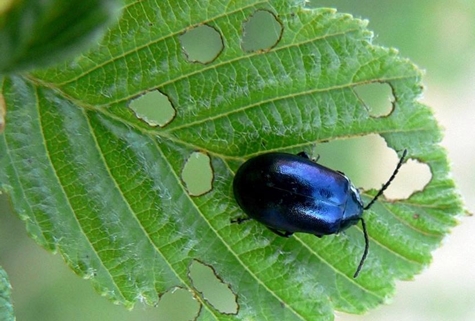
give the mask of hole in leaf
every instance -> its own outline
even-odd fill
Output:
[[[132,100],[129,104],[129,106],[134,112],[138,118],[143,120],[151,126],[158,126],[162,127],[172,121],[176,114],[176,112],[168,97],[157,90],[155,90],[146,93]]]
[[[195,320],[198,316],[201,306],[194,298],[192,294],[188,291],[184,289],[178,288],[174,288],[165,293],[161,298],[157,306],[158,310],[158,320],[165,320],[184,321]]]
[[[343,172],[352,182],[356,187],[365,190],[374,189],[379,190],[383,184],[387,181],[393,172],[399,160],[399,156],[391,149],[387,147],[386,143],[382,137],[374,134],[361,137],[336,140],[316,145],[313,152],[314,156],[320,155],[318,163],[333,169]],[[416,162],[416,166],[411,165],[412,161],[408,160],[401,168],[395,179],[384,193],[385,197],[392,199],[401,199],[406,198],[415,192],[421,190],[430,181],[431,175],[428,165]],[[413,170],[408,178],[405,173],[411,166]]]
[[[198,196],[203,194],[211,190],[212,188],[213,171],[211,165],[209,156],[203,153],[199,152],[195,152],[190,155],[183,169],[182,174],[182,178],[185,184],[189,194],[193,196]]]
[[[216,59],[223,49],[224,47],[222,38],[219,32],[214,28],[207,25],[202,25],[186,31],[185,33],[180,36],[180,40],[183,51],[188,61],[193,62],[197,62],[205,64],[211,62]]]
[[[219,311],[226,314],[236,314],[238,311],[237,297],[231,290],[229,286],[222,281],[216,274],[214,269],[194,259],[189,268],[189,276],[192,281],[193,285],[203,296],[203,298]]]
[[[413,159],[409,159],[401,168],[393,182],[391,184],[391,189],[388,189],[384,194],[387,198],[392,199],[405,199],[412,195],[415,191],[422,191],[425,187],[431,180],[432,176],[429,166],[427,164],[418,162],[418,161]]]
[[[356,93],[362,102],[368,109],[372,117],[379,117],[386,116],[390,114],[393,108],[392,102],[394,101],[394,98],[391,87],[386,83],[372,83],[356,86],[354,89]]]
[[[247,52],[250,52],[262,50],[269,50],[275,46],[281,38],[283,30],[282,24],[273,13],[265,10],[258,10],[243,24],[242,49]]]

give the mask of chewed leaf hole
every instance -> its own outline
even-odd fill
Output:
[[[215,308],[219,311],[226,314],[236,314],[238,311],[237,296],[231,291],[230,286],[226,284],[217,276],[215,271],[210,267],[198,261],[194,260],[193,261],[189,268],[189,276],[192,281],[194,287],[202,294],[204,299],[210,303]]]
[[[418,162],[417,160],[409,159],[406,164],[403,165],[399,171],[396,177],[389,187],[384,193],[385,197],[391,199],[406,199],[414,193],[418,191],[422,191],[431,180],[432,176],[429,166],[426,164]]]
[[[186,31],[185,33],[180,36],[180,40],[184,54],[189,62],[209,63],[216,59],[223,49],[224,47],[223,41],[220,33],[214,28],[206,25],[202,25]]]
[[[369,111],[372,117],[380,117],[389,115],[392,111],[394,98],[391,87],[385,83],[369,83],[371,84],[366,84],[355,87],[354,89],[359,98]]]
[[[282,35],[283,29],[282,23],[278,20],[276,16],[270,12],[265,10],[258,10],[243,24],[242,49],[247,52],[250,52],[262,50],[268,50],[274,47],[279,41]]]
[[[146,93],[134,99],[129,103],[129,107],[134,111],[137,117],[145,121],[151,126],[158,126],[162,127],[172,121],[176,114],[176,112],[168,97],[157,90],[155,90]]]
[[[391,149],[387,147],[386,143],[382,137],[378,135],[366,135],[368,136],[338,140],[333,141],[316,145],[314,151],[312,152],[313,156],[319,156],[318,163],[333,169],[343,172],[352,182],[355,186],[364,190],[374,189],[379,190],[383,184],[387,181],[393,172],[399,160],[399,156]],[[425,164],[409,159],[400,169],[394,180],[389,187],[384,193],[385,197],[391,199],[403,199],[408,197],[415,192],[423,189],[431,179],[431,173],[429,167]]]
[[[201,307],[200,303],[195,300],[192,294],[188,291],[184,289],[179,288],[175,288],[165,293],[161,298],[157,306],[158,310],[158,315],[157,320],[165,320],[184,321],[195,320],[198,316]]]
[[[184,167],[182,173],[182,178],[186,186],[188,193],[193,196],[198,196],[203,194],[211,190],[212,188],[213,171],[210,162],[209,156],[203,153],[199,152],[195,152],[190,155]]]

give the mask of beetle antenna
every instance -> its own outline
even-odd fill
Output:
[[[360,218],[362,225],[365,242],[365,246],[364,251],[359,264],[355,273],[352,278],[356,278],[359,274],[366,258],[369,250],[369,240],[364,219],[362,217]]]
[[[381,188],[376,195],[364,208],[364,210],[366,210],[370,208],[373,204],[383,193],[389,186],[397,174],[399,170],[402,165],[405,158],[407,154],[407,150],[405,148],[403,152],[403,153],[393,173],[389,179]]]

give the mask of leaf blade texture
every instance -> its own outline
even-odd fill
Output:
[[[282,1],[220,1],[191,7],[186,1],[173,2],[128,2],[117,27],[109,31],[100,46],[58,67],[37,71],[24,77],[14,76],[2,80],[2,91],[7,107],[7,125],[1,138],[0,175],[3,190],[8,190],[16,211],[25,222],[30,235],[43,247],[60,253],[76,273],[91,280],[99,292],[129,307],[139,300],[155,304],[163,292],[176,287],[190,290],[201,305],[200,320],[225,320],[237,317],[220,313],[195,290],[187,272],[192,260],[197,259],[211,266],[238,298],[238,319],[275,320],[332,320],[334,309],[351,313],[361,313],[386,301],[393,291],[395,279],[411,279],[430,262],[431,253],[456,222],[455,216],[461,213],[461,203],[449,174],[445,152],[438,144],[442,135],[430,109],[416,101],[421,93],[421,73],[411,62],[400,57],[396,50],[372,45],[372,35],[366,28],[366,22],[330,9],[308,9]],[[352,278],[363,247],[361,231],[353,227],[343,235],[319,238],[300,234],[288,239],[279,238],[254,222],[242,225],[231,224],[230,219],[242,214],[233,198],[231,186],[234,173],[241,161],[270,149],[297,152],[328,140],[366,135],[377,132],[394,150],[408,149],[409,156],[431,166],[432,179],[425,189],[400,202],[379,201],[366,215],[371,239],[370,256],[359,279]],[[283,32],[276,46],[266,51],[244,52],[241,47],[242,25],[257,10],[268,10],[282,24]],[[187,62],[178,36],[203,22],[216,29],[223,39],[224,48],[214,61],[204,64]],[[168,97],[177,112],[175,118],[163,128],[149,126],[126,107],[131,100],[149,91],[157,89]],[[196,150],[210,155],[213,174],[213,190],[201,196],[190,196],[180,175],[188,156]],[[356,86],[373,82],[389,83],[394,95],[393,110],[387,117],[373,117],[352,89]],[[364,192],[364,201],[369,200],[374,191]]]

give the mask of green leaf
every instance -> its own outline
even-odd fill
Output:
[[[0,320],[3,321],[15,320],[13,308],[11,301],[11,286],[7,275],[5,271],[0,266]]]
[[[365,22],[329,9],[306,9],[283,0],[265,1],[203,1],[190,5],[185,1],[151,1],[129,2],[118,25],[109,32],[99,47],[59,67],[3,80],[2,91],[7,107],[6,129],[0,140],[0,183],[9,193],[16,212],[24,219],[29,233],[43,247],[60,253],[76,273],[91,280],[99,292],[129,307],[139,300],[155,304],[163,292],[176,286],[189,290],[201,305],[200,320],[225,320],[237,317],[220,312],[196,289],[189,277],[189,266],[195,260],[211,266],[216,274],[237,296],[238,309],[237,318],[243,320],[332,320],[335,310],[362,313],[386,301],[393,293],[395,280],[411,278],[430,262],[432,250],[437,248],[462,211],[461,201],[450,178],[445,151],[439,145],[441,133],[430,109],[416,101],[421,93],[421,72],[409,61],[399,57],[396,50],[375,46]],[[351,228],[341,235],[320,238],[299,234],[287,239],[277,237],[255,222],[238,225],[230,223],[230,219],[243,214],[234,201],[231,188],[234,172],[245,159],[270,150],[299,151],[311,148],[315,144],[340,138],[361,136],[376,132],[395,150],[407,149],[409,157],[430,165],[432,179],[424,190],[403,201],[391,202],[382,198],[365,215],[371,239],[370,255],[358,279],[352,278],[364,246],[359,227]],[[241,48],[243,26],[258,10],[271,12],[283,28],[274,48],[248,52]],[[179,38],[184,32],[205,23],[221,35],[224,47],[211,62],[204,64],[188,61]],[[154,127],[141,120],[127,105],[138,96],[156,89],[167,97],[175,110],[174,118],[162,127]],[[198,150],[210,156],[213,175],[212,190],[200,196],[190,196],[182,179],[182,171],[190,155]],[[388,116],[373,117],[355,92],[355,86],[377,82],[389,84],[394,97],[393,110]],[[366,203],[376,191],[367,191],[363,196]]]
[[[62,61],[66,58],[78,53],[97,41],[99,36],[103,35],[105,28],[115,21],[119,12],[118,7],[122,3],[118,0],[49,0],[45,1],[29,0],[19,1],[9,0],[0,7],[0,45],[2,54],[0,56],[0,73],[7,73],[18,72],[49,65]]]

